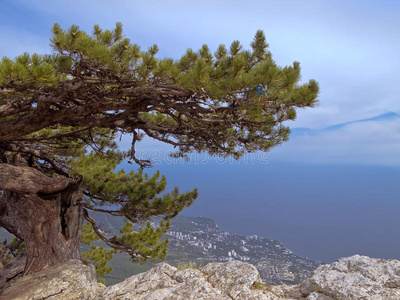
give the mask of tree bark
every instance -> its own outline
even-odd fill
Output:
[[[23,275],[34,273],[51,266],[74,258],[80,259],[80,244],[83,220],[82,200],[83,196],[80,186],[82,178],[70,179],[48,177],[38,171],[28,167],[15,167],[8,165],[13,170],[21,171],[19,176],[11,178],[14,183],[11,190],[4,190],[0,200],[0,225],[24,241],[26,248],[27,263]],[[26,186],[24,193],[22,184],[26,178],[30,178],[32,186]],[[5,176],[0,175],[0,190],[5,182]],[[35,177],[38,172],[41,176]]]

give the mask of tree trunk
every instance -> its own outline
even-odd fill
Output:
[[[83,220],[83,212],[81,204],[83,197],[80,189],[81,177],[74,180],[68,179],[69,183],[65,189],[49,194],[45,194],[40,192],[36,193],[4,190],[0,202],[0,225],[24,241],[26,248],[27,261],[24,272],[24,275],[37,272],[41,270],[56,264],[61,263],[73,258],[80,259],[80,244]],[[60,181],[60,178],[54,178],[55,183]],[[13,178],[13,180],[18,182],[18,178]]]

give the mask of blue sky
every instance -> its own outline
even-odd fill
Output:
[[[208,215],[230,228],[241,229],[232,223],[233,218],[239,224],[255,218],[259,212],[265,210],[272,223],[261,225],[275,230],[264,230],[265,234],[281,240],[305,255],[312,252],[315,257],[328,260],[357,251],[357,247],[336,252],[323,257],[300,242],[292,243],[298,239],[308,240],[306,236],[292,234],[299,228],[303,228],[303,232],[316,230],[310,222],[310,211],[322,216],[330,209],[332,219],[341,220],[342,224],[358,224],[344,236],[349,239],[365,237],[359,244],[359,251],[367,249],[368,236],[362,233],[362,228],[376,228],[370,232],[378,239],[382,237],[382,231],[386,230],[387,243],[393,235],[399,213],[397,181],[400,168],[400,71],[400,1],[250,1],[45,1],[2,0],[1,7],[0,34],[2,38],[0,45],[0,56],[13,57],[24,52],[50,53],[49,41],[51,27],[56,21],[65,28],[75,23],[86,31],[91,31],[95,23],[104,28],[112,28],[117,20],[123,23],[126,36],[145,49],[155,43],[161,48],[158,56],[178,59],[188,48],[198,49],[205,43],[215,50],[220,43],[228,45],[234,40],[239,40],[247,48],[258,28],[264,30],[274,59],[281,65],[289,65],[294,61],[300,61],[303,80],[316,79],[320,85],[320,104],[317,108],[298,111],[298,119],[289,125],[295,129],[289,142],[272,150],[267,156],[268,168],[258,160],[259,165],[230,165],[226,167],[212,163],[207,166],[168,163],[164,159],[158,167],[171,178],[171,183],[188,188],[195,186],[203,187],[203,196],[187,213]],[[310,190],[311,194],[282,194],[272,187],[280,185],[271,178],[272,190],[266,198],[263,191],[252,185],[254,208],[244,212],[239,199],[252,203],[248,198],[249,192],[245,187],[236,191],[237,201],[225,196],[226,185],[232,180],[239,187],[242,176],[260,184],[256,178],[268,178],[270,170],[274,170],[284,177],[284,172],[291,173],[287,189],[295,191],[303,184]],[[302,212],[307,217],[282,226],[272,217],[288,211],[287,216]],[[146,153],[163,153],[167,148],[146,139],[139,148]],[[315,218],[332,236],[338,232],[344,235],[344,228],[334,226],[323,218]],[[350,181],[363,179],[370,184],[362,186],[363,193],[355,195]],[[371,214],[384,202],[389,217],[386,221],[384,212],[381,219],[371,218]],[[347,207],[351,197],[365,213],[352,215],[355,206]],[[230,213],[216,215],[215,210],[221,211],[221,206],[230,207]],[[247,224],[247,230],[262,233],[256,225]],[[309,178],[318,184],[310,186],[304,178]],[[390,247],[400,253],[400,243]],[[212,188],[213,193],[209,193],[211,183],[222,188]],[[379,256],[371,245],[371,255]],[[242,221],[238,220],[238,212],[243,212]],[[381,252],[382,258],[394,255]],[[391,112],[395,113],[381,118],[376,117]],[[367,195],[372,195],[366,205],[364,201]],[[218,182],[213,176],[220,173]],[[343,239],[340,245],[350,244]],[[281,205],[274,203],[279,197]],[[298,202],[292,205],[293,197]],[[322,180],[330,176],[332,180]],[[389,248],[384,242],[382,247]],[[335,181],[335,188],[330,187]],[[328,127],[339,124],[343,126]]]

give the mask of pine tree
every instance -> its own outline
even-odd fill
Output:
[[[245,153],[267,150],[287,140],[290,132],[285,122],[296,118],[296,108],[314,107],[317,103],[318,85],[314,80],[300,85],[300,65],[295,61],[292,66],[280,67],[273,61],[263,31],[257,32],[249,50],[244,50],[239,41],[234,41],[228,49],[222,44],[213,54],[206,44],[197,52],[189,48],[179,60],[155,58],[159,48],[155,45],[144,51],[124,37],[121,24],[117,23],[114,30],[104,30],[96,25],[91,35],[81,31],[76,24],[65,30],[55,23],[51,43],[55,53],[50,55],[24,54],[13,59],[3,58],[0,65],[0,225],[25,243],[27,259],[25,274],[32,273],[72,258],[80,258],[80,245],[83,231],[83,242],[89,243],[98,237],[114,250],[128,252],[135,262],[166,257],[168,239],[162,239],[171,219],[196,199],[198,190],[181,193],[175,188],[171,193],[160,196],[166,188],[166,179],[158,173],[150,177],[141,170],[135,173],[115,169],[124,160],[134,161],[142,168],[151,166],[151,161],[137,158],[134,147],[145,136],[175,146],[174,157],[183,157],[191,152],[205,152],[214,155],[239,159]],[[119,236],[107,238],[90,215],[96,211],[124,217],[127,221]],[[139,231],[134,230],[132,224],[148,220],[153,216],[162,216],[163,220],[158,228],[148,225]],[[132,148],[129,152],[118,151],[117,138],[123,134],[132,136]],[[92,248],[85,256],[92,259],[114,254],[101,248]],[[97,259],[98,272],[108,272],[103,260]]]

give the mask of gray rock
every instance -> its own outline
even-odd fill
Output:
[[[207,281],[215,288],[219,289],[224,293],[235,299],[241,292],[246,290],[256,282],[262,282],[258,271],[253,265],[239,261],[231,261],[226,263],[211,263],[202,268],[201,270],[207,277],[208,275]]]
[[[148,300],[157,299],[165,299],[170,294],[173,287],[180,283],[173,278],[177,270],[176,268],[164,263],[163,263],[158,266],[146,272],[131,277],[118,284],[112,286],[100,296],[99,299],[118,299],[122,300],[127,299],[144,299]]]
[[[127,299],[150,300],[188,300],[192,299],[211,300],[242,300],[247,299],[271,300],[279,299],[269,292],[266,292],[250,289],[256,281],[261,281],[257,269],[252,265],[238,261],[224,263],[211,263],[199,270],[193,269],[179,270],[164,263],[149,271],[129,278],[122,282],[111,287],[99,297],[104,300],[119,299],[123,300]]]
[[[0,300],[11,299],[72,299],[125,300],[129,299],[140,300],[282,300],[351,300],[355,299],[370,300],[400,300],[400,262],[396,260],[383,260],[356,255],[351,257],[341,259],[330,265],[324,265],[319,267],[311,278],[296,286],[286,286],[260,285],[255,283],[260,281],[260,277],[256,268],[250,264],[238,261],[233,261],[225,263],[211,263],[200,269],[190,269],[180,270],[165,263],[161,264],[147,272],[133,276],[118,284],[107,288],[103,285],[96,282],[95,273],[93,266],[88,266],[77,260],[71,260],[65,263],[25,277],[18,280],[4,290]]]
[[[317,292],[313,292],[307,296],[306,300],[334,300],[334,299],[324,294]]]
[[[9,287],[4,290],[0,298],[2,300],[10,299],[21,300],[36,300],[41,299],[56,300],[86,299],[84,300],[95,299],[101,290],[105,289],[105,286],[97,283],[95,275],[95,268],[91,265],[85,265],[81,260],[70,260],[66,263],[51,267],[43,271],[26,276],[17,280]]]
[[[336,299],[375,299],[396,300],[400,299],[400,262],[396,260],[373,259],[366,256],[355,255],[347,258],[342,258],[330,265],[322,265],[316,270],[311,278],[304,281],[300,286],[300,290],[303,295],[309,295],[315,292]],[[321,296],[314,296],[309,299],[325,299]]]

